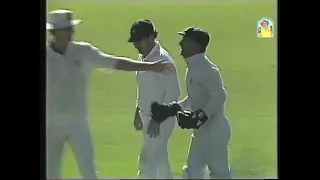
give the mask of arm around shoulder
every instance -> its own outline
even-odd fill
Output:
[[[147,62],[142,62],[133,60],[128,58],[122,57],[114,57],[114,58],[117,62],[115,66],[115,69],[119,70],[128,71],[145,71],[152,70],[154,65],[153,63]]]
[[[154,63],[146,62],[139,62],[129,58],[116,56],[105,53],[96,47],[95,47],[89,43],[84,43],[87,47],[86,55],[89,61],[96,65],[100,68],[112,68],[117,70],[130,71],[144,71],[153,70],[154,66]]]
[[[166,69],[166,65],[161,65],[160,66],[158,62],[139,62],[129,58],[116,56],[105,53],[96,47],[89,43],[81,42],[82,46],[85,47],[85,55],[88,61],[92,62],[93,64],[97,65],[98,68],[111,68],[119,70],[128,71],[162,71]]]
[[[86,42],[79,42],[79,45],[83,47],[84,55],[86,59],[86,61],[88,61],[98,68],[110,68],[114,69],[117,63],[117,62],[113,55],[108,54],[104,52],[97,47],[94,46],[90,43]]]

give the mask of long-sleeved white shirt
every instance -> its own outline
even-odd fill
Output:
[[[138,85],[137,92],[137,105],[140,109],[140,114],[148,116],[152,115],[151,114],[151,104],[154,100],[160,103],[169,103],[173,101],[177,101],[179,97],[180,93],[180,87],[176,67],[172,58],[168,52],[157,42],[149,54],[144,58],[140,55],[139,60],[150,62],[154,62],[155,61],[164,59],[166,63],[172,63],[176,69],[172,71],[167,73],[158,73],[150,71],[136,72],[136,77]]]
[[[205,112],[209,119],[214,119],[224,117],[224,107],[226,99],[226,92],[224,86],[219,69],[215,64],[211,62],[205,54],[201,53],[185,59],[187,64],[186,80],[187,92],[188,96],[181,101],[179,103],[182,109],[186,109],[195,111],[201,109]]]
[[[64,55],[57,53],[47,44],[47,112],[49,116],[56,113],[64,113],[79,117],[86,118],[87,114],[87,92],[89,76],[93,67],[106,68],[114,68],[117,62],[112,55],[106,54],[102,52],[97,48],[86,42],[70,42]]]

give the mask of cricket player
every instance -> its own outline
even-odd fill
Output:
[[[171,71],[167,73],[160,73],[148,71],[144,72],[137,72],[136,77],[138,83],[137,96],[137,103],[136,112],[134,120],[134,125],[137,130],[142,130],[144,139],[143,144],[139,158],[139,169],[138,174],[140,178],[161,179],[172,179],[173,177],[168,155],[168,142],[170,137],[174,130],[176,122],[175,117],[168,117],[172,119],[161,124],[151,118],[151,110],[150,112],[151,103],[155,101],[159,103],[167,103],[178,100],[180,93],[180,88],[177,73],[176,71]],[[160,59],[165,59],[165,62],[170,63],[175,67],[173,59],[170,55],[160,44],[156,39],[158,34],[152,22],[146,19],[141,19],[132,25],[128,42],[132,43],[139,53],[139,60],[146,62],[154,62]]]
[[[52,37],[47,46],[47,177],[53,179],[61,179],[60,171],[63,152],[65,142],[69,143],[75,155],[79,169],[84,179],[97,179],[97,174],[94,161],[94,153],[91,135],[87,119],[87,90],[90,71],[93,67],[104,68],[110,68],[127,71],[150,71],[163,72],[172,66],[160,61],[152,62],[140,62],[134,61],[128,58],[118,57],[104,53],[90,43],[73,41],[74,30],[74,26],[80,24],[82,20],[73,19],[73,12],[68,10],[56,10],[49,13],[49,21],[47,24],[47,28]]]
[[[211,179],[231,179],[231,172],[228,161],[228,145],[231,135],[231,129],[229,121],[224,112],[224,105],[227,97],[226,93],[219,69],[216,65],[209,60],[205,53],[210,40],[209,34],[205,31],[199,28],[190,27],[179,33],[183,38],[179,44],[181,47],[181,53],[187,64],[186,80],[187,92],[188,96],[178,103],[174,102],[161,105],[156,102],[152,103],[152,116],[155,120],[162,121],[169,116],[177,116],[179,126],[184,129],[194,129],[191,139],[188,156],[187,164],[183,169],[183,179],[203,179],[205,174],[205,169],[209,170]]]
[[[272,36],[272,31],[271,33],[272,27],[269,27],[269,21],[265,20],[264,20],[260,23],[261,27],[261,37],[264,38],[271,38]]]

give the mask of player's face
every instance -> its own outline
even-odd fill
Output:
[[[179,44],[181,48],[180,55],[185,58],[187,58],[193,55],[194,53],[195,48],[195,44],[193,40],[184,36],[183,37]]]
[[[144,38],[138,41],[133,42],[134,47],[137,49],[140,54],[145,54],[147,51],[148,53],[149,47],[150,42],[149,44],[149,38]]]
[[[56,40],[59,41],[64,42],[68,42],[72,41],[74,32],[74,28],[72,27],[67,27],[69,28],[59,29],[53,30],[53,34]]]
[[[267,27],[268,25],[268,23],[266,22],[264,22],[262,23],[263,27]]]

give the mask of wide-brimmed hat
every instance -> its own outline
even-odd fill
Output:
[[[48,18],[46,25],[46,29],[48,30],[57,29],[62,29],[78,25],[79,24],[83,21],[79,19],[73,19],[73,11],[67,10],[55,10],[50,12],[49,11]]]

